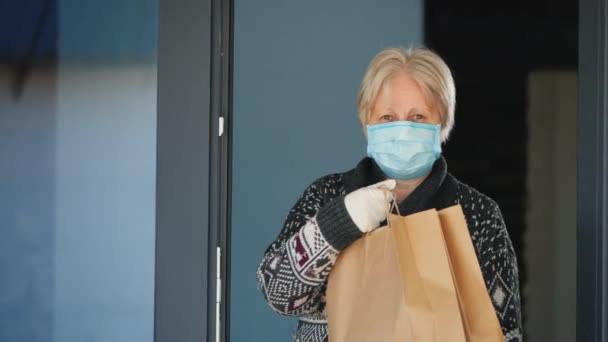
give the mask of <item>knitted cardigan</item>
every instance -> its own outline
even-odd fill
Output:
[[[386,178],[372,158],[365,158],[352,171],[324,176],[309,186],[290,211],[283,227],[277,238],[267,249],[257,271],[258,282],[265,298],[272,309],[280,314],[301,317],[293,340],[299,342],[319,342],[328,340],[325,306],[325,294],[328,275],[339,252],[363,235],[348,214],[344,202],[345,195],[360,188],[382,181]],[[447,170],[447,163],[441,157],[434,165],[430,174],[405,200],[398,204],[401,215],[407,215],[433,208],[439,210],[458,204],[462,206],[484,279],[502,329],[506,341],[522,341],[522,331],[519,284],[516,256],[498,205],[490,198],[456,180]]]

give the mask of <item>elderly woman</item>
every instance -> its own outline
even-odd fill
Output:
[[[459,181],[448,172],[446,160],[441,156],[441,145],[446,142],[454,125],[455,95],[454,82],[449,68],[439,56],[429,50],[420,48],[407,50],[390,48],[381,52],[371,61],[361,84],[358,96],[359,119],[367,139],[367,156],[351,171],[321,177],[308,187],[291,210],[278,237],[267,249],[257,273],[259,284],[267,301],[274,310],[281,314],[301,317],[295,336],[295,342],[324,341],[328,339],[325,305],[325,292],[327,279],[338,254],[363,235],[380,226],[386,219],[386,198],[384,188],[392,189],[401,214],[407,215],[433,208],[439,210],[458,204],[462,206],[483,275],[506,341],[522,341],[522,334],[518,272],[515,253],[498,206],[493,200]]]

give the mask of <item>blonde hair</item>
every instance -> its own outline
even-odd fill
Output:
[[[447,64],[434,52],[425,48],[388,48],[377,54],[370,63],[361,84],[358,95],[358,106],[359,118],[362,128],[366,126],[372,107],[381,88],[396,74],[400,72],[405,72],[413,78],[421,87],[431,107],[439,110],[441,121],[441,135],[442,141],[446,142],[454,125],[455,99],[455,87],[453,77]]]

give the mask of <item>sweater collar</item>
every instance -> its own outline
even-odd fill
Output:
[[[456,181],[447,171],[447,163],[443,157],[440,157],[434,164],[428,177],[403,201],[399,205],[399,210],[402,215],[407,215],[433,208],[441,210],[457,203],[457,185]],[[360,161],[356,168],[348,172],[344,176],[344,184],[346,192],[349,193],[360,188],[374,184],[384,180],[388,178],[372,158],[367,157]]]

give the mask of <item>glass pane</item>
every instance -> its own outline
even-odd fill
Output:
[[[158,10],[158,0],[110,1],[81,1],[36,0],[24,2],[4,2],[0,7],[0,112],[0,232],[0,341],[153,341],[156,127],[156,69]]]

